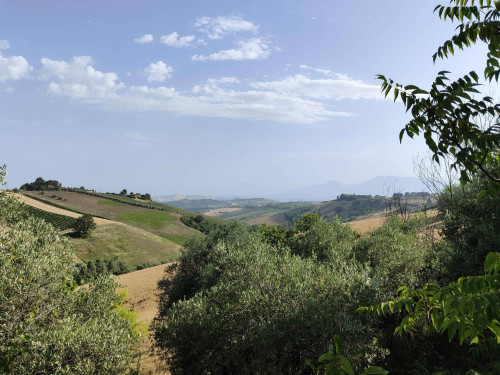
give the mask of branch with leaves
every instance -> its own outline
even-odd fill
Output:
[[[492,354],[493,349],[498,349],[500,342],[500,253],[488,253],[484,266],[485,275],[464,277],[445,287],[432,283],[426,284],[422,289],[412,290],[405,287],[398,288],[399,298],[393,301],[384,302],[367,307],[362,307],[356,310],[360,313],[383,315],[398,313],[405,315],[400,324],[394,331],[400,335],[404,332],[414,335],[422,322],[428,323],[430,330],[442,334],[447,333],[450,343],[456,336],[461,346],[465,341],[472,345],[485,346],[492,365],[494,358]],[[497,347],[491,348],[492,343]]]
[[[500,105],[488,96],[477,99],[473,96],[481,93],[476,89],[480,84],[478,75],[474,70],[451,83],[448,77],[449,71],[440,71],[428,92],[414,85],[402,85],[382,75],[376,75],[382,82],[381,89],[386,97],[393,91],[394,102],[400,97],[407,110],[413,117],[401,131],[399,136],[400,142],[405,134],[411,138],[422,133],[429,148],[433,154],[433,160],[438,162],[447,155],[452,155],[456,162],[451,166],[461,172],[460,180],[464,184],[470,180],[470,174],[483,173],[500,189],[500,170],[491,167],[500,160]],[[461,49],[467,48],[479,41],[484,42],[488,47],[484,77],[487,82],[498,81],[500,73],[500,1],[495,1],[493,5],[490,0],[451,0],[451,6],[438,5],[435,10],[443,20],[457,21],[461,23],[457,28],[457,34],[443,44],[433,56],[434,62],[437,58],[444,59],[455,52],[454,47]],[[488,115],[494,118],[493,123],[485,129],[480,126],[480,117]]]

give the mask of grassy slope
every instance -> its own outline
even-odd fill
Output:
[[[73,239],[73,247],[78,257],[86,262],[92,260],[110,258],[116,256],[126,264],[133,268],[140,264],[147,262],[159,263],[160,262],[168,262],[176,260],[180,254],[180,246],[166,239],[134,227],[120,224],[109,224],[98,226],[89,239]]]

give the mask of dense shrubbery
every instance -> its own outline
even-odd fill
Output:
[[[446,239],[447,245],[447,250],[443,255],[443,259],[446,269],[446,273],[449,277],[447,281],[452,281],[460,277],[468,275],[481,275],[483,271],[483,263],[487,254],[493,250],[498,250],[500,242],[500,194],[481,194],[487,188],[489,183],[485,177],[475,179],[464,187],[455,187],[441,195],[438,205],[443,221],[442,231]]]
[[[356,306],[371,295],[368,274],[364,268],[346,260],[339,269],[334,271],[330,265],[318,263],[315,259],[295,256],[288,252],[277,252],[260,240],[258,234],[241,233],[244,229],[238,226],[239,235],[217,241],[213,235],[205,240],[200,238],[189,243],[172,282],[165,279],[160,285],[163,291],[162,307],[157,322],[155,335],[158,346],[163,348],[173,373],[203,373],[220,374],[234,372],[243,374],[266,373],[300,373],[308,368],[304,360],[320,352],[334,333],[346,336],[348,348],[354,349],[359,341],[364,342],[360,320],[354,313]]]
[[[120,275],[131,271],[125,264],[125,263],[119,260],[118,257],[114,257],[110,259],[99,259],[85,263],[79,263],[75,265],[74,277],[75,283],[80,284],[92,281],[96,279],[101,276],[108,275]]]
[[[34,182],[28,183],[23,184],[20,188],[26,190],[31,191],[35,190],[40,191],[48,191],[52,190],[56,191],[60,190],[62,186],[60,182],[56,180],[49,180],[45,181],[42,177],[38,177]]]
[[[213,222],[208,220],[207,218],[200,214],[200,215],[191,216],[187,215],[181,217],[180,220],[186,225],[195,229],[196,229],[205,234],[207,234],[216,228],[218,225]]]
[[[391,295],[391,286],[407,280],[419,286],[426,269],[425,259],[430,255],[430,247],[421,234],[423,218],[404,223],[394,217],[386,226],[365,239],[337,220],[327,222],[314,215],[306,215],[291,228],[261,226],[254,231],[238,223],[215,231],[208,236],[193,238],[185,247],[179,263],[170,267],[165,278],[160,282],[161,296],[160,312],[156,320],[155,336],[158,347],[162,349],[173,373],[202,373],[221,374],[230,372],[271,374],[278,373],[308,373],[305,358],[315,358],[324,351],[333,335],[338,334],[346,344],[346,352],[364,352],[354,361],[365,364],[382,359],[388,350],[376,340],[386,336],[376,320],[367,323],[355,313],[356,308]]]
[[[131,358],[131,345],[136,343],[138,332],[130,320],[130,314],[121,307],[122,300],[115,292],[116,283],[108,277],[99,277],[86,288],[77,288],[72,276],[73,270],[73,254],[69,248],[69,243],[42,220],[32,218],[24,219],[18,213],[22,205],[0,191],[0,226],[9,226],[9,230],[0,230],[0,372],[16,374],[120,374],[124,372]],[[5,173],[0,168],[0,183]]]

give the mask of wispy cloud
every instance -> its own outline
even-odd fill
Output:
[[[140,44],[150,43],[154,41],[154,38],[152,34],[145,34],[140,37],[136,38],[134,38],[134,42]]]
[[[313,79],[303,75],[298,74],[296,75],[287,77],[280,80],[257,82],[251,84],[254,88],[263,89],[305,97],[317,99],[333,99],[337,100],[348,99],[382,99],[383,97],[380,92],[380,86],[368,84],[360,80],[355,80],[343,75],[342,78],[333,78]]]
[[[104,73],[94,69],[91,57],[74,57],[71,62],[42,59],[42,68],[38,73],[39,78],[49,80],[48,89],[49,93],[60,96],[68,96],[99,105],[109,110],[124,111],[162,112],[185,116],[215,117],[237,119],[260,120],[290,123],[312,123],[330,120],[336,117],[352,116],[350,113],[333,109],[330,99],[380,99],[378,86],[365,84],[360,80],[331,78],[325,79],[313,79],[300,75],[291,76],[278,80],[251,82],[243,82],[235,77],[210,78],[187,91],[178,91],[173,87],[127,86],[119,81],[116,73]],[[161,82],[170,72],[167,65],[160,61],[150,65],[151,81]]]
[[[252,22],[244,19],[238,16],[220,16],[215,18],[207,17],[201,17],[196,21],[195,26],[199,31],[205,33],[211,39],[219,39],[228,34],[239,32],[257,32],[259,27]]]
[[[147,75],[147,80],[151,82],[162,82],[171,77],[171,73],[173,72],[173,68],[166,65],[163,61],[159,61],[155,63],[152,63],[144,70]]]
[[[160,37],[160,43],[165,44],[169,46],[176,47],[176,48],[189,47],[194,45],[195,37],[194,35],[180,36],[177,32],[173,32],[173,33],[166,35]]]
[[[223,50],[207,55],[192,55],[192,61],[214,61],[235,60],[239,61],[244,60],[258,60],[267,59],[271,53],[272,47],[261,38],[254,38],[247,40],[238,42],[238,48]]]

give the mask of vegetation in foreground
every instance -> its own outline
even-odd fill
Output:
[[[440,72],[428,92],[412,85],[404,86],[379,75],[385,95],[393,92],[395,101],[399,96],[413,117],[399,135],[412,137],[422,134],[437,163],[448,155],[455,159],[451,167],[460,172],[461,187],[446,189],[438,199],[445,238],[437,244],[427,240],[422,222],[418,218],[393,220],[362,238],[337,220],[325,221],[310,215],[298,221],[292,229],[262,227],[254,232],[238,225],[210,232],[207,237],[194,239],[188,243],[179,263],[169,268],[166,276],[159,284],[161,291],[160,310],[155,322],[155,340],[174,373],[224,374],[234,372],[245,374],[300,374],[304,373],[355,374],[354,369],[375,365],[380,367],[362,373],[385,373],[381,366],[397,374],[500,374],[500,256],[493,252],[499,249],[500,165],[499,105],[490,97],[476,98],[479,75],[473,71],[456,81],[448,82],[447,72]],[[498,80],[500,73],[500,35],[498,27],[500,1],[451,0],[451,6],[436,6],[440,18],[460,21],[456,34],[439,48],[434,58],[443,58],[480,40],[489,46],[484,76],[489,81]],[[336,349],[322,355],[330,339],[337,336]],[[339,354],[339,341],[345,342],[345,357]],[[319,357],[319,368],[310,360]],[[481,127],[484,118],[492,121]],[[373,312],[366,317],[360,311]]]
[[[77,289],[73,277],[73,257],[68,241],[58,235],[51,226],[39,219],[22,217],[22,204],[0,191],[0,226],[9,228],[0,231],[0,372],[12,374],[34,373],[39,374],[122,374],[129,364],[140,333],[132,315],[122,307],[123,300],[115,293],[116,283],[108,277],[99,277],[86,288]],[[0,182],[4,181],[5,167],[0,170]]]

